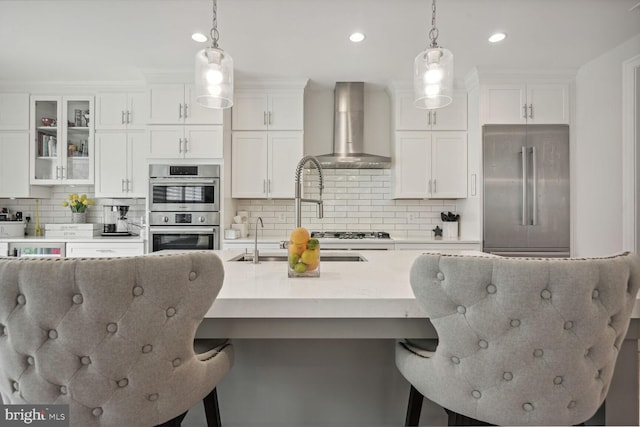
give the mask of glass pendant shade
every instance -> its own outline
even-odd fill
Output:
[[[198,104],[208,108],[221,109],[230,108],[233,104],[234,77],[233,64],[233,60],[230,55],[218,48],[209,47],[199,51],[196,55],[195,73],[196,95],[196,100]]]
[[[416,56],[414,64],[414,103],[415,107],[423,109],[435,109],[444,107],[448,105],[452,102],[453,81],[453,54],[448,50],[441,47],[433,47],[427,49]]]

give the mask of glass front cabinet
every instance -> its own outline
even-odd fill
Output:
[[[94,102],[92,96],[31,96],[31,147],[30,156],[31,184],[38,185],[73,184],[94,184]]]

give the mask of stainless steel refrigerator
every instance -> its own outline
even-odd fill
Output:
[[[568,257],[570,248],[570,198],[569,175],[569,127],[565,125],[484,125],[483,133],[483,251],[506,256]]]

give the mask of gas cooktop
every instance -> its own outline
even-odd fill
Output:
[[[326,238],[349,239],[390,239],[390,235],[386,232],[366,231],[356,231],[352,232],[348,231],[311,231],[311,238]]]

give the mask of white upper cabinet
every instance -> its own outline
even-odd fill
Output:
[[[304,124],[304,90],[268,90],[236,90],[234,97],[234,104],[232,108],[232,130],[303,130]]]
[[[232,141],[232,198],[294,198],[294,176],[297,163],[303,155],[303,133],[298,131],[267,132],[253,131],[233,132]]]
[[[29,130],[29,94],[25,93],[0,93],[0,130]]]
[[[452,102],[449,106],[443,108],[431,110],[418,109],[413,105],[413,91],[397,91],[393,94],[395,109],[395,130],[467,130],[467,98],[466,93],[455,93]]]
[[[463,131],[397,131],[395,137],[392,174],[394,182],[394,198],[418,198],[451,199],[467,197],[467,134]]]
[[[25,167],[29,164],[29,131],[2,131],[0,134],[0,198],[15,198],[46,197],[50,197],[50,189],[46,187],[30,186],[30,180],[29,167]]]
[[[482,124],[569,124],[570,120],[569,101],[569,84],[551,83],[545,84],[537,83],[535,84],[493,84],[483,85],[481,90],[482,98]]]
[[[195,86],[191,84],[186,84],[179,83],[175,84],[153,84],[149,86],[148,93],[148,124],[223,124],[223,110],[206,108],[199,105],[196,101]]]
[[[147,176],[145,144],[145,132],[101,132],[96,134],[96,168],[95,191],[96,197],[147,197]]]
[[[155,126],[148,129],[148,147],[147,154],[148,158],[153,159],[163,158],[167,159],[178,158],[223,158],[223,126]]]
[[[96,121],[95,126],[97,130],[116,129],[144,129],[147,120],[146,103],[146,94],[143,90],[139,92],[112,92],[98,93],[96,99]]]
[[[31,184],[35,185],[78,184],[94,184],[94,120],[93,96],[31,96],[31,128],[30,161]]]

